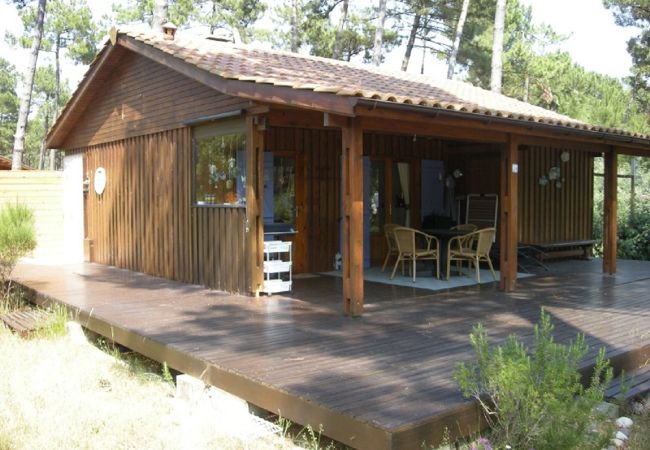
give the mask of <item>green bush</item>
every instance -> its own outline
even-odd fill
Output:
[[[604,348],[599,352],[589,387],[583,387],[578,366],[589,350],[582,333],[567,345],[554,342],[552,335],[553,328],[549,315],[542,309],[540,321],[535,327],[532,349],[527,348],[515,335],[511,335],[503,345],[489,346],[486,332],[479,323],[469,337],[477,356],[477,361],[469,364],[460,363],[453,374],[465,397],[477,399],[493,432],[492,439],[498,449],[508,444],[514,449],[569,449],[590,447],[586,445],[589,441],[595,446],[602,444],[603,437],[592,434],[589,429],[594,417],[594,407],[603,400],[605,388],[611,382],[612,371],[604,355]]]
[[[24,205],[18,204],[6,204],[0,211],[0,290],[3,290],[18,259],[26,255],[36,247],[36,235],[34,223],[34,217],[32,211]]]

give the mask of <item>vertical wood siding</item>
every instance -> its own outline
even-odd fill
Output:
[[[281,127],[271,127],[267,132],[266,151],[295,154],[297,158],[302,158],[302,162],[307,220],[307,237],[302,249],[295,247],[294,252],[302,251],[307,264],[306,271],[314,272],[331,270],[335,254],[339,251],[340,217],[341,159],[341,130],[325,129],[312,129]],[[364,155],[374,158],[392,158],[397,161],[409,161],[413,163],[413,186],[414,204],[419,204],[419,190],[414,188],[420,184],[420,165],[414,163],[424,159],[444,159],[444,149],[439,139],[419,138],[414,142],[412,136],[398,135],[385,135],[367,132],[364,136]],[[383,248],[379,247],[370,252],[383,257]],[[383,247],[383,241],[376,245]],[[419,211],[415,214],[419,219]]]
[[[239,98],[225,95],[146,58],[128,51],[121,59],[112,76],[100,92],[97,92],[87,109],[67,136],[62,148],[69,149],[78,148],[155,133],[163,130],[180,128],[186,120],[244,107],[249,103]]]
[[[532,243],[588,239],[592,239],[593,217],[593,156],[589,153],[562,148],[544,147],[524,147],[520,150],[519,159],[520,174],[519,179],[519,242]],[[559,167],[564,181],[561,188],[556,188],[551,181],[545,186],[540,186],[539,181],[540,176],[548,174],[550,167]],[[561,162],[560,155],[565,150],[569,152],[570,158],[567,162]]]
[[[85,165],[91,180],[91,188],[86,202],[87,237],[93,240],[95,262],[119,267],[179,281],[200,284],[213,288],[234,292],[246,292],[245,250],[245,208],[191,207],[191,131],[187,127],[90,147],[85,152]],[[94,171],[100,166],[106,168],[107,182],[105,192],[99,197],[92,187]]]
[[[297,158],[302,158],[302,164],[297,164],[303,172],[304,185],[295,189],[304,189],[307,236],[302,248],[295,247],[294,252],[306,252],[303,257],[307,265],[306,270],[311,272],[331,270],[334,255],[339,251],[340,187],[341,181],[340,165],[341,145],[341,134],[339,130],[272,127],[267,132],[266,151],[295,154]]]

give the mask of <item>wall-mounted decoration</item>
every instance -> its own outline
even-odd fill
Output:
[[[568,162],[570,159],[570,153],[566,150],[562,152],[560,156],[561,161],[564,163]]]
[[[559,167],[552,167],[549,169],[548,178],[549,180],[554,181],[559,179],[561,174],[560,169]]]
[[[540,175],[539,181],[538,179],[539,185],[543,187],[547,185],[549,181],[547,176],[546,175],[542,175],[541,177]]]
[[[105,189],[107,181],[106,170],[102,167],[98,167],[95,172],[94,177],[94,189],[97,195],[102,195]]]

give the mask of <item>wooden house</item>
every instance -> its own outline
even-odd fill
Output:
[[[0,156],[0,170],[11,170],[12,164],[12,159],[8,157],[2,156]],[[30,170],[30,169],[27,165],[23,164],[21,170]]]
[[[425,220],[454,213],[458,194],[497,194],[500,287],[511,291],[516,284],[518,243],[578,243],[592,238],[593,212],[593,157],[604,157],[606,211],[603,271],[616,272],[616,206],[617,154],[646,155],[650,150],[649,137],[585,124],[569,117],[457,81],[432,79],[405,73],[394,73],[322,58],[235,45],[210,39],[186,38],[170,29],[163,33],[114,30],[47,137],[48,147],[65,150],[66,176],[87,187],[84,196],[78,196],[86,242],[86,258],[96,262],[232,292],[258,294],[262,285],[263,233],[275,227],[293,228],[294,272],[330,271],[338,252],[342,255],[344,312],[353,316],[363,313],[363,267],[380,264],[385,252],[382,224],[396,222],[420,228]]]

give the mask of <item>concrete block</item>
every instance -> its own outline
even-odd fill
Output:
[[[177,375],[176,382],[176,398],[187,401],[192,404],[199,404],[204,398],[206,386],[201,380],[186,374]]]
[[[210,387],[208,390],[207,395],[212,408],[217,411],[227,411],[231,414],[242,415],[249,415],[249,409],[247,401],[244,400],[221,389],[214,387]]]
[[[72,321],[68,321],[65,325],[66,330],[68,338],[70,341],[76,344],[87,344],[88,341],[80,324]]]

